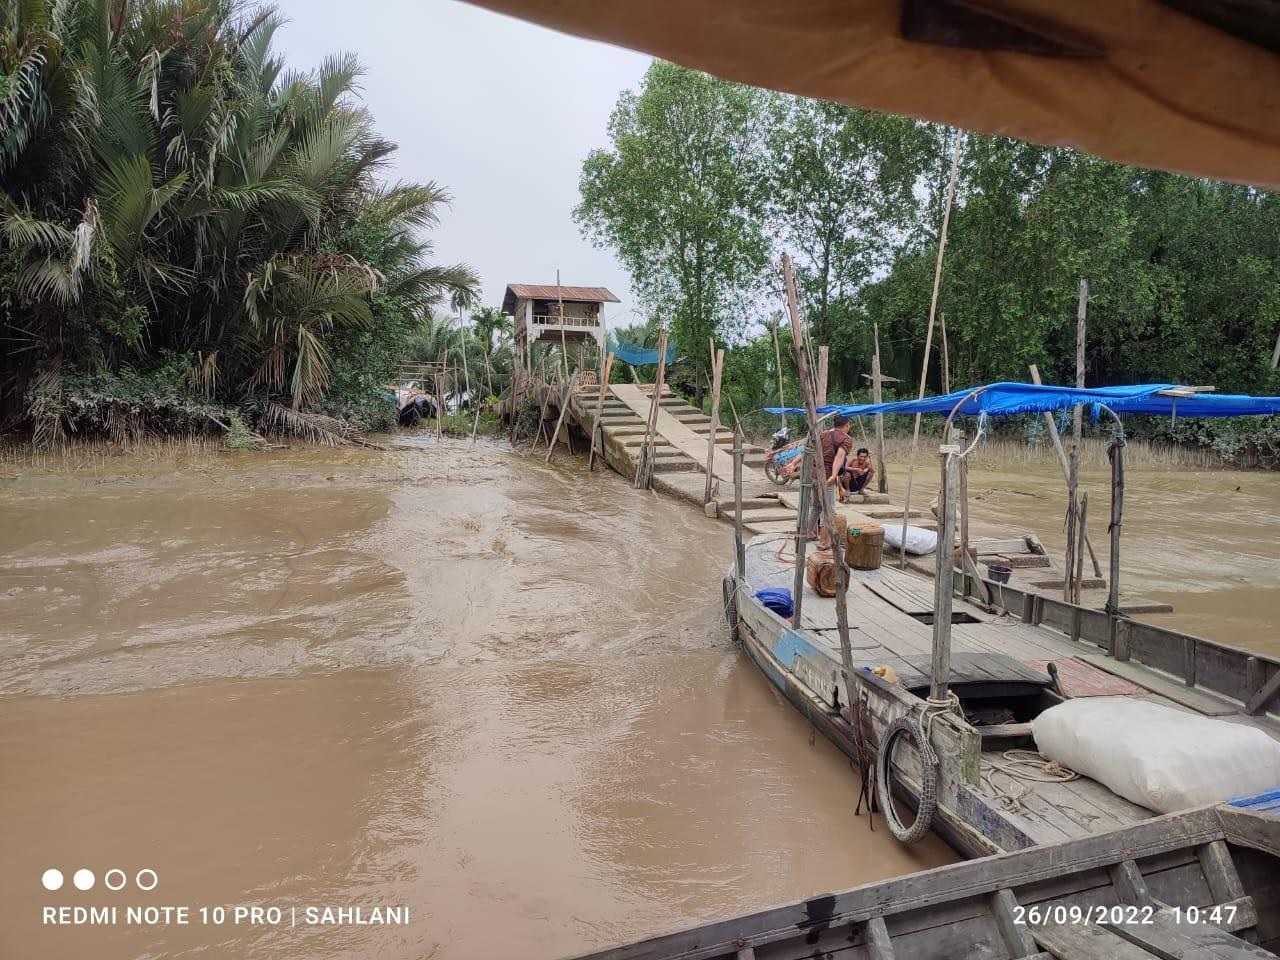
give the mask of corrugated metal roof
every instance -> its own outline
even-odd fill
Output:
[[[579,287],[548,285],[520,284],[509,284],[506,289],[503,304],[503,311],[509,313],[514,312],[515,302],[518,298],[574,301],[575,302],[610,302],[617,303],[621,301],[605,287]]]

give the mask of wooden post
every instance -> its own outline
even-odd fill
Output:
[[[951,390],[948,341],[945,320],[945,312],[940,312],[939,317],[943,351],[943,365],[942,369],[943,385],[943,394],[949,394]]]
[[[805,557],[807,549],[808,531],[808,516],[811,511],[812,488],[814,471],[812,467],[813,459],[811,452],[806,445],[801,454],[801,470],[795,538],[795,569],[793,579],[793,612],[792,625],[798,629],[801,625],[801,615],[803,595],[805,583]]]
[[[1120,544],[1124,491],[1124,439],[1118,436],[1108,449],[1111,466],[1111,506],[1109,532],[1110,539],[1109,580],[1108,598],[1105,607],[1110,623],[1110,654],[1119,659],[1120,649],[1119,637],[1120,607],[1119,579],[1120,573]]]
[[[649,489],[653,470],[654,449],[656,445],[656,424],[664,384],[667,340],[667,331],[660,330],[658,348],[659,353],[656,377],[654,383],[648,422],[636,473],[635,488]]]
[[[1073,593],[1073,603],[1081,604],[1084,557],[1084,551],[1077,546],[1076,565],[1074,576]],[[1087,518],[1088,500],[1088,492],[1081,494],[1079,520],[1082,529]]]
[[[940,524],[936,563],[930,700],[946,701],[949,686],[954,575],[954,560],[953,556],[956,528],[955,496],[958,484],[959,448],[950,444],[944,444],[940,451],[942,455],[941,488],[939,496]]]
[[[1051,413],[1045,411],[1042,415],[1047,426],[1064,479],[1069,482],[1070,471],[1067,456],[1062,444],[1056,423]],[[1082,525],[1081,530],[1083,541],[1089,553],[1096,578],[1101,576],[1101,567],[1091,542],[1087,527]],[[1036,364],[1030,364],[1029,368],[1033,383],[1040,385],[1042,381]]]
[[[444,402],[443,391],[443,384],[444,376],[442,372],[438,371],[435,375],[437,422],[437,437],[438,441],[442,439],[443,434],[442,430]]]
[[[819,346],[818,363],[817,394],[817,403],[819,407],[827,405],[829,366],[829,346],[824,344]]]
[[[970,554],[968,484],[968,458],[960,458],[958,469],[958,489],[961,559],[961,568],[965,575],[965,583],[972,582],[974,595],[984,602],[990,603],[990,593],[978,570],[975,562]]]
[[[957,176],[961,134],[957,128],[955,135],[949,179],[935,267],[935,271],[919,389],[918,400],[922,400],[925,393],[940,284],[940,278]],[[913,478],[922,414],[917,413],[914,419],[913,434],[901,532],[900,567],[906,568],[906,534],[910,512]]]
[[[603,359],[597,406],[592,431],[592,441],[589,456],[589,470],[593,469],[594,459],[597,447],[597,437],[599,437],[602,459],[603,454],[602,418],[603,404],[608,394],[608,386],[614,357],[614,353],[609,353]]]
[[[704,491],[704,504],[711,502],[713,495],[714,479],[713,468],[714,454],[716,450],[718,430],[720,425],[719,406],[724,356],[724,349],[716,350],[713,337],[711,347],[713,374],[711,394],[711,406],[710,425],[706,466],[706,481]]]
[[[545,462],[550,463],[554,454],[556,444],[559,434],[567,416],[581,372],[576,370],[562,390],[559,415],[555,429],[550,440]]]
[[[1079,505],[1077,495],[1079,459],[1082,436],[1082,404],[1076,404],[1073,408],[1072,420],[1073,428],[1073,439],[1068,472],[1068,499],[1064,598],[1071,602],[1074,591],[1071,580],[1076,564],[1076,554],[1082,548],[1078,542],[1079,518]],[[1084,388],[1086,314],[1088,294],[1088,282],[1082,278],[1079,283],[1077,318],[1076,371],[1076,388]]]
[[[786,407],[783,386],[783,374],[781,366],[778,330],[779,323],[776,317],[772,326],[773,339],[775,350],[775,363],[778,385],[779,399],[778,406],[784,408]],[[780,415],[782,426],[786,427],[786,413]]]
[[[735,509],[734,527],[735,533],[735,557],[738,580],[742,581],[745,576],[745,543],[743,537],[742,509],[743,493],[742,467],[744,455],[741,431],[735,430],[733,448],[733,470]]]
[[[556,276],[559,322],[561,337],[562,380],[567,381],[568,377],[568,358],[566,333],[564,327],[564,319],[563,302],[560,271],[557,270]]]
[[[1276,345],[1273,353],[1271,365],[1273,370],[1277,369],[1280,365],[1280,333],[1278,333],[1277,338]]]
[[[821,517],[830,537],[837,575],[836,594],[836,619],[844,672],[846,703],[850,708],[853,702],[853,668],[848,621],[847,596],[849,573],[846,563],[847,543],[838,538],[835,520],[835,496],[833,487],[827,483],[825,464],[819,464],[817,458],[821,455],[819,435],[819,421],[813,382],[810,376],[790,257],[783,253],[782,262],[788,309],[790,316],[794,350],[801,387],[804,395],[808,427],[807,451],[814,459],[821,497]]]
[[[876,439],[877,481],[878,491],[883,494],[888,492],[885,464],[884,414],[876,414],[874,418]],[[878,322],[873,325],[874,337],[874,352],[872,362],[873,403],[878,404],[883,403],[882,390],[882,372],[878,331]]]

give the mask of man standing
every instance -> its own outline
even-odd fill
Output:
[[[850,436],[850,419],[843,415],[837,415],[833,421],[833,427],[820,435],[820,447],[823,459],[825,484],[829,486],[836,486],[852,448],[852,440]],[[820,511],[819,500],[824,494],[814,490],[814,502],[811,506],[809,536],[814,537]],[[820,545],[824,550],[829,546],[830,540],[827,530],[823,528],[821,532]]]

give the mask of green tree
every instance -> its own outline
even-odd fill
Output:
[[[833,343],[839,320],[848,320],[848,298],[886,264],[906,229],[916,221],[920,205],[916,190],[932,141],[927,127],[917,121],[821,101],[776,94],[771,98],[766,179],[772,216],[783,244],[792,252],[810,327],[818,343]]]
[[[691,362],[695,391],[699,396],[709,362],[708,337],[729,337],[743,329],[750,312],[746,295],[758,285],[767,263],[760,194],[762,95],[757,91],[657,60],[644,76],[639,92],[627,91],[620,98],[609,123],[610,148],[592,151],[584,162],[580,183],[581,201],[573,215],[596,245],[611,248],[630,273],[637,296],[651,314],[667,320],[682,355]]]
[[[183,359],[187,389],[229,404],[253,397],[259,409],[299,411],[319,404],[344,371],[335,354],[372,347],[362,333],[385,331],[392,312],[409,316],[441,297],[471,297],[476,278],[465,268],[437,268],[420,233],[433,225],[444,196],[435,185],[381,187],[379,176],[395,146],[380,138],[354,93],[361,66],[350,56],[331,57],[312,73],[287,72],[270,45],[279,20],[273,10],[229,0],[153,0],[133,4],[96,0],[0,0],[0,233],[4,238],[0,277],[0,419],[37,411],[53,425],[69,415],[62,380],[78,376],[174,378],[175,358]],[[275,417],[278,423],[300,423],[300,417]]]

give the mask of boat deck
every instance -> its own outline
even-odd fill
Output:
[[[1190,706],[1140,685],[1144,673],[1150,673],[1154,687],[1169,682],[1137,664],[1127,680],[1081,659],[1099,649],[1043,627],[1027,625],[1010,615],[995,615],[957,598],[954,602],[952,640],[952,686],[967,686],[970,696],[981,696],[983,683],[998,683],[1007,691],[1017,684],[1048,686],[1047,664],[1056,663],[1060,687],[1068,697],[1130,695],[1187,711]],[[906,688],[926,696],[932,649],[933,582],[912,573],[885,566],[875,571],[851,571],[847,605],[854,670],[890,666]],[[1000,769],[1005,751],[1015,743],[993,737],[989,747],[984,733],[980,784],[975,788],[990,805],[1000,808],[1035,844],[1052,843],[1105,831],[1155,815],[1085,776],[1062,784],[1017,779]],[[794,538],[782,533],[755,537],[746,547],[746,580],[753,592],[768,587],[792,589],[794,574]],[[834,599],[818,596],[806,582],[802,604],[803,635],[831,659],[833,675],[841,660]],[[1275,726],[1258,718],[1237,715],[1229,718],[1254,725],[1276,738]]]

